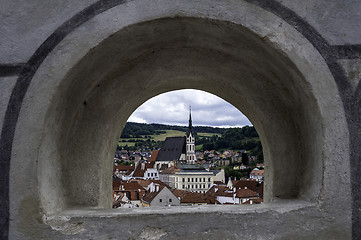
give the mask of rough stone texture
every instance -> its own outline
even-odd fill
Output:
[[[0,77],[0,102],[2,103],[0,106],[0,126],[4,125],[3,124],[4,117],[7,109],[7,104],[8,102],[12,91],[17,79],[17,77]]]
[[[344,60],[339,60],[340,63],[344,69],[346,74],[347,74],[347,78],[352,86],[353,92],[356,92],[360,82],[361,78],[361,59],[342,59]]]
[[[165,239],[351,239],[358,239],[361,235],[360,123],[361,90],[358,84],[361,49],[359,45],[361,31],[357,28],[360,16],[360,3],[356,1],[307,1],[307,4],[296,1],[251,0],[217,1],[123,0],[91,1],[18,1],[1,1],[2,20],[0,54],[1,118],[8,107],[2,126],[1,141],[1,184],[0,230],[4,239],[130,239],[144,238]],[[211,92],[225,99],[244,112],[255,125],[263,143],[267,172],[265,193],[267,204],[242,208],[213,206],[181,208],[132,209],[114,212],[110,210],[112,154],[116,140],[128,117],[138,106],[151,97],[164,92],[182,88],[195,88]]]
[[[329,1],[315,1],[311,0],[303,1],[302,5],[298,1],[290,0],[276,0],[283,5],[291,9],[304,19],[305,19],[331,44],[335,45],[354,44],[360,44],[361,35],[361,31],[354,31],[360,28],[358,22],[361,22],[361,15],[360,11],[361,7],[361,2],[357,0]]]
[[[21,0],[7,1],[8,0],[0,2],[0,16],[2,24],[0,26],[0,41],[1,45],[0,52],[0,63],[9,63],[26,62],[41,44],[65,21],[92,3],[96,2],[96,0],[84,0],[75,2],[70,0],[66,1],[59,1],[55,0],[45,1],[25,1]]]

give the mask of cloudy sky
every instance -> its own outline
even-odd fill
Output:
[[[234,127],[239,127],[247,125],[252,125],[246,117],[237,109],[233,105],[214,95],[203,91],[187,89],[183,90],[174,91],[162,94],[150,99],[140,106],[130,117],[127,121],[142,123],[158,123],[172,125],[188,125],[189,111],[189,106],[191,106],[192,112],[192,120],[194,126]]]

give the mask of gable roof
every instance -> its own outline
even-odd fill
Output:
[[[120,171],[123,172],[131,170],[132,171],[134,170],[135,166],[127,165],[114,165],[113,168],[113,175],[116,171],[117,168],[119,172]]]
[[[251,171],[250,175],[257,176],[264,176],[264,170],[261,170],[255,169]]]
[[[206,193],[206,194],[214,197],[218,196],[233,197],[233,190],[231,190],[226,186],[213,185]]]
[[[186,153],[186,137],[184,136],[182,137],[167,137],[165,141],[164,141],[162,145],[161,150],[159,150],[156,160],[157,161],[168,161],[179,160],[180,157],[182,153]]]
[[[173,189],[173,194],[179,198],[181,203],[201,203],[212,204],[219,203],[215,198],[214,196],[203,194],[205,193],[199,193],[182,190],[177,189]]]
[[[135,169],[133,174],[132,177],[144,177],[144,174],[148,168],[153,168],[155,162],[147,163],[140,163],[140,161],[137,165],[136,169]],[[143,164],[144,168],[142,170],[142,166]]]
[[[139,184],[140,183],[133,181],[129,182],[125,182],[123,180],[120,184],[121,189],[118,190],[125,191],[140,191],[145,189]]]
[[[255,192],[247,188],[241,188],[236,190],[236,197],[241,198],[257,197],[258,197],[258,194]]]
[[[160,150],[154,150],[153,152],[152,150],[151,156],[148,160],[149,162],[153,162],[156,161],[159,151]]]
[[[175,194],[171,191],[169,189],[166,185],[160,185],[158,191],[152,191],[154,192],[148,191],[146,193],[142,198],[142,202],[143,201],[147,203],[151,203],[158,194],[163,191],[168,191],[169,193],[174,195]]]
[[[169,186],[163,182],[159,180],[151,179],[143,180],[145,179],[133,179],[130,181],[134,182],[133,181],[138,183],[139,184],[145,189],[150,185],[148,184],[154,183],[165,186]]]

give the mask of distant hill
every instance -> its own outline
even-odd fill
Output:
[[[127,122],[124,128],[122,133],[121,138],[131,138],[129,137],[137,138],[142,136],[143,135],[153,135],[158,134],[165,133],[165,130],[175,130],[183,132],[186,132],[188,128],[187,126],[179,126],[173,125],[157,124],[153,123],[151,124],[137,123],[131,122]],[[228,129],[226,128],[220,128],[204,126],[193,126],[193,130],[197,133],[215,133],[222,134]]]
[[[241,150],[245,150],[259,159],[263,159],[262,146],[257,132],[253,126],[247,126],[240,128],[222,128],[203,126],[192,126],[195,133],[196,143],[196,149],[201,151],[208,150],[217,150],[217,151],[226,149]],[[163,140],[169,136],[180,136],[185,135],[188,127],[186,126],[182,126],[159,124],[150,124],[127,122],[120,137],[118,146],[123,148],[128,147],[156,148],[160,147]]]

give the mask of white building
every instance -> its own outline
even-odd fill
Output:
[[[181,190],[185,190],[193,192],[206,193],[211,187],[215,182],[225,182],[224,173],[224,169],[220,170],[212,171],[201,168],[190,168],[176,169],[172,168],[172,171],[165,170],[165,173],[160,173],[160,179],[167,179],[167,183],[170,187]]]

